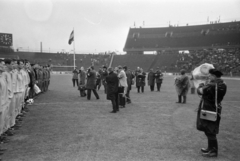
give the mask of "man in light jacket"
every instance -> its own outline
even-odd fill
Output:
[[[126,94],[128,85],[127,82],[127,77],[125,72],[122,67],[123,66],[118,66],[119,73],[118,74],[119,82],[119,86],[125,87],[124,88],[124,96]]]

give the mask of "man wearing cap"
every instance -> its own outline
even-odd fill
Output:
[[[206,84],[200,84],[198,88],[197,89],[197,93],[202,96],[202,98],[199,105],[197,117],[197,126],[199,131],[203,131],[207,137],[208,139],[208,147],[206,148],[202,148],[201,151],[203,156],[208,157],[217,157],[218,155],[218,144],[216,135],[219,133],[219,128],[221,116],[221,112],[222,108],[221,103],[225,95],[227,90],[227,86],[221,78],[222,74],[222,72],[216,69],[210,69],[209,72],[209,82]],[[200,118],[200,113],[201,109],[208,111],[216,112],[216,108],[217,110],[217,119],[216,121],[212,121],[206,120]],[[199,129],[198,125],[200,122],[203,128]],[[215,102],[216,98],[217,95],[217,103]],[[216,103],[217,105],[219,107],[216,107]]]
[[[117,74],[112,71],[114,70],[110,67],[109,69],[108,67],[108,71],[109,73],[107,77],[106,76],[107,90],[107,100],[111,100],[112,104],[113,111],[111,111],[111,113],[115,113],[119,111],[118,98],[118,90],[119,80]]]

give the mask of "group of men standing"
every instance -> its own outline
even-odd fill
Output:
[[[122,67],[122,66],[115,67],[114,69],[110,67],[110,68],[106,69],[108,67],[104,66],[97,72],[95,71],[93,66],[90,66],[86,72],[82,66],[78,73],[77,71],[78,75],[76,78],[75,74],[77,70],[74,70],[72,79],[77,78],[78,86],[78,88],[80,92],[80,96],[83,97],[87,96],[87,99],[90,100],[91,98],[91,92],[93,92],[97,100],[99,97],[97,90],[98,88],[98,91],[101,85],[102,84],[104,88],[104,92],[107,96],[106,98],[112,102],[113,109],[112,113],[117,113],[115,112],[119,111],[119,107],[125,108],[126,103],[131,103],[130,94],[131,86],[133,82],[134,77],[135,77],[133,73],[129,71],[128,70],[126,66]],[[73,86],[76,84],[74,80],[73,81]]]
[[[18,129],[21,125],[22,118],[28,110],[26,106],[27,100],[32,99],[41,92],[47,91],[50,83],[50,66],[41,66],[37,64],[32,64],[27,60],[3,59],[5,60],[0,60],[0,120],[0,142],[8,142],[7,136],[13,135],[12,131]]]
[[[159,68],[158,66],[155,72],[151,68],[148,74],[148,85],[150,86],[150,90],[153,91],[154,91],[155,85],[156,82],[157,91],[159,91],[160,93],[161,86],[163,79],[163,75],[160,69]]]
[[[129,71],[128,70],[127,66],[121,67],[123,66],[117,66],[119,67],[115,67],[115,69],[111,68],[112,67],[108,68],[108,76],[106,76],[107,90],[107,99],[111,101],[113,109],[111,112],[111,113],[115,113],[119,111],[119,107],[125,108],[126,103],[131,103],[130,94],[130,92],[132,84],[134,77],[135,77],[133,73]]]

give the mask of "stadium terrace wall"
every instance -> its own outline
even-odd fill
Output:
[[[129,54],[142,54],[146,51],[150,51],[173,50],[183,50],[205,48],[215,48],[219,46],[223,47],[233,46],[231,47],[240,46],[240,21],[235,22],[211,24],[192,26],[171,27],[159,28],[130,28],[125,45],[123,50]]]

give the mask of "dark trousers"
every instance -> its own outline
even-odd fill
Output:
[[[139,94],[140,90],[141,88],[141,92],[144,93],[144,86],[137,86],[138,92]]]
[[[154,91],[154,85],[152,85],[151,87],[150,85],[150,90],[153,91]]]
[[[157,91],[160,91],[161,85],[163,83],[156,83],[157,85]]]
[[[81,97],[85,97],[86,95],[85,89],[80,89],[79,92],[80,90],[80,95]]]
[[[218,144],[216,134],[212,134],[208,133],[205,132],[206,137],[207,135],[208,141],[208,149],[211,150],[213,149],[218,150]]]
[[[130,88],[128,86],[126,94],[126,102],[127,102],[131,103],[130,94]]]
[[[104,82],[102,82],[102,83],[104,87],[104,93],[107,94],[107,84]]]
[[[87,89],[87,99],[90,100],[91,98],[91,92],[92,90],[95,96],[97,100],[98,98],[99,100],[99,96],[96,90],[97,89]]]
[[[72,79],[73,85],[74,88],[76,83],[77,87],[78,85],[78,79]]]
[[[112,104],[113,111],[115,112],[119,111],[119,107],[118,98],[118,93],[114,94],[114,95],[111,100]]]
[[[100,90],[101,86],[101,84],[97,84],[95,89],[98,90]]]

